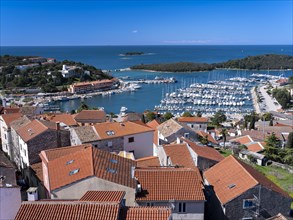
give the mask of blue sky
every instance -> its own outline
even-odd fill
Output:
[[[96,0],[86,1],[70,0],[64,1],[43,0],[28,1],[24,0],[14,1],[1,0],[0,39],[1,46],[78,45],[224,45],[293,44],[292,23],[292,0],[261,0],[199,1],[175,1],[160,0],[154,1],[138,1],[115,0],[101,1]]]

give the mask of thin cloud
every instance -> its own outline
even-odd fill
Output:
[[[136,34],[137,32],[138,34],[138,30],[132,30],[132,33]]]

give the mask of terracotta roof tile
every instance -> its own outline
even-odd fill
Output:
[[[127,121],[127,122],[120,123],[116,122],[110,122],[100,123],[93,126],[95,129],[100,139],[109,139],[117,137],[121,137],[123,136],[141,133],[148,132],[153,132],[153,129],[149,128],[149,127],[134,123],[134,122]]]
[[[102,202],[106,202],[121,203],[121,202],[125,195],[125,192],[123,191],[87,191],[82,197],[80,200],[81,201],[87,201]]]
[[[42,160],[48,161],[48,165],[50,185],[50,190],[53,190],[75,182],[91,176],[95,176],[102,179],[122,185],[134,188],[136,187],[136,180],[132,176],[132,171],[136,165],[135,161],[121,157],[117,155],[91,147],[91,145],[81,145],[79,146],[75,146],[59,148],[43,151],[40,153]]]
[[[52,160],[48,164],[49,175],[50,191],[72,183],[86,178],[94,175],[92,159],[92,147],[85,147],[78,151],[72,152]]]
[[[198,201],[206,200],[204,196],[203,191],[202,181],[200,176],[198,170],[189,169],[173,168],[160,168],[156,169],[136,169],[135,174],[142,188],[142,192],[137,194],[136,201],[168,201],[170,200],[189,201],[193,200]]]
[[[160,166],[160,162],[158,157],[156,156],[149,156],[151,157],[147,157],[141,158],[136,160],[138,168],[139,167],[158,167]]]
[[[47,159],[48,160],[50,161],[61,157],[64,156],[68,155],[75,152],[85,150],[83,149],[88,148],[92,146],[91,144],[82,144],[84,145],[71,146],[59,148],[49,149],[45,151]]]
[[[155,129],[161,124],[155,119],[147,123],[147,126],[151,127],[151,128]]]
[[[48,114],[43,116],[44,119],[47,120],[55,122],[61,122],[67,125],[68,126],[73,126],[77,125],[77,122],[75,120],[73,115],[69,114],[56,114],[50,115]]]
[[[209,184],[213,186],[216,194],[222,204],[225,204],[237,197],[248,190],[259,184],[263,186],[286,195],[286,193],[282,190],[260,173],[248,165],[232,156],[229,156],[205,172],[204,173],[204,177],[208,180]]]
[[[136,162],[132,160],[125,158],[119,156],[111,153],[93,148],[93,161],[94,175],[105,180],[129,187],[134,188],[136,188],[136,181],[132,176],[132,170],[136,166]]]
[[[253,152],[257,152],[256,153],[264,150],[264,147],[261,142],[252,142],[247,144],[246,145],[248,150]]]
[[[293,126],[292,125],[284,124],[278,122],[273,126],[282,127],[289,127],[293,128]],[[292,123],[293,125],[293,122]]]
[[[169,156],[171,160],[173,166],[175,166],[177,165],[181,167],[195,169],[196,167],[191,156],[189,151],[185,143],[183,144],[177,144],[163,145],[164,150],[167,156]]]
[[[18,135],[21,137],[24,142],[26,142],[30,140],[44,132],[50,128],[47,127],[42,123],[38,120],[34,120],[29,123],[23,126],[17,130]]]
[[[180,122],[182,122],[189,123],[187,122],[194,123],[206,123],[208,122],[208,118],[202,117],[182,117],[178,118],[179,123]]]
[[[4,114],[8,114],[19,113],[20,112],[20,108],[18,107],[4,107],[4,111],[3,109],[4,113]]]
[[[135,220],[139,219],[148,220],[167,220],[171,219],[172,211],[171,213],[171,208],[167,207],[126,207],[123,211],[123,215],[122,219],[129,220]]]
[[[20,118],[22,115],[21,113],[13,113],[9,114],[4,114],[0,116],[2,117],[4,122],[7,124],[8,128],[10,128],[10,124],[14,121]]]
[[[106,119],[106,114],[104,110],[82,110],[82,111],[78,113],[75,115],[75,119],[76,121],[83,120],[100,120],[105,121]]]
[[[60,219],[65,220],[117,220],[119,215],[119,210],[120,206],[117,204],[111,204],[95,203],[76,201],[65,201],[43,202],[40,201],[36,202],[23,202],[14,220],[37,220],[41,219],[52,220]]]
[[[249,135],[245,135],[245,136],[238,137],[230,140],[231,141],[237,142],[241,144],[247,144],[251,142],[253,142],[253,140]]]
[[[43,173],[42,166],[42,162],[38,162],[40,163],[37,163],[30,165],[31,169],[35,172],[35,174],[42,183],[43,181]]]
[[[200,146],[193,142],[187,139],[181,138],[181,140],[182,140],[188,144],[193,151],[201,157],[209,159],[215,161],[222,161],[224,158],[218,151],[213,148],[205,146]]]

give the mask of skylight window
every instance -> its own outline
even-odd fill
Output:
[[[108,136],[112,136],[116,134],[115,133],[112,129],[111,131],[106,131],[106,133]]]
[[[237,185],[233,183],[233,184],[228,185],[228,188],[231,189],[235,187]]]
[[[117,170],[109,168],[107,168],[106,171],[114,174],[117,173]]]
[[[69,174],[70,176],[78,173],[79,172],[79,168],[77,169],[75,169],[69,172]]]
[[[72,164],[74,161],[75,160],[70,160],[66,162],[66,165]]]
[[[110,162],[117,164],[118,162],[118,161],[114,159],[110,159]]]

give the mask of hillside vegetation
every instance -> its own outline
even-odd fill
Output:
[[[203,63],[182,62],[176,63],[151,64],[144,64],[132,66],[131,69],[140,70],[162,71],[167,72],[188,72],[205,71],[209,71],[217,68],[236,69],[262,70],[273,69],[293,69],[293,56],[285,55],[265,54],[267,55],[251,56],[242,59],[230,60],[226,62],[216,63],[211,64]]]

